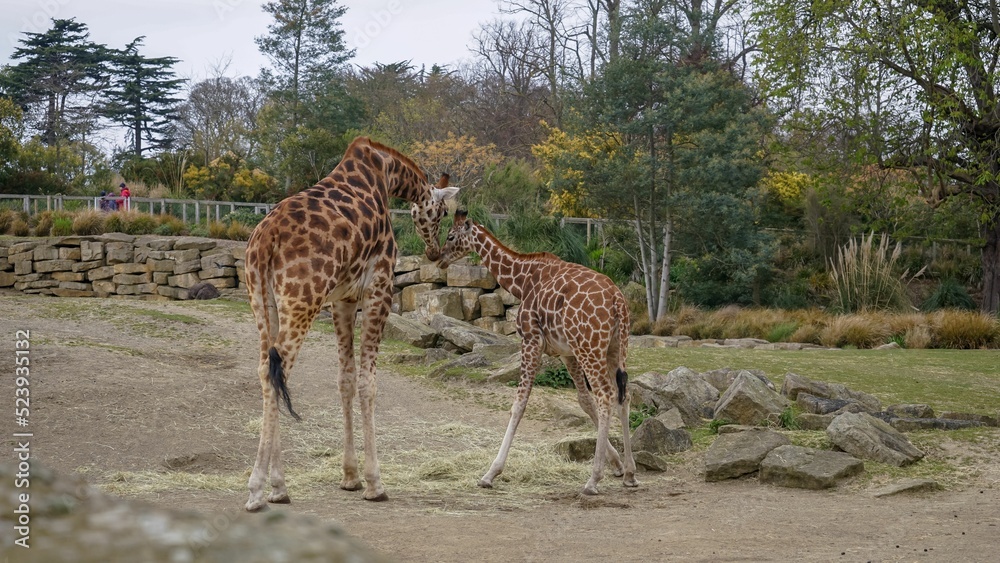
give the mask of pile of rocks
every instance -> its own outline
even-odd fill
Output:
[[[0,240],[0,287],[11,287],[25,293],[73,297],[97,297],[124,296],[152,300],[189,299],[190,290],[201,284],[220,290],[238,287],[243,276],[245,245],[197,237],[172,237],[136,236],[119,233],[110,233],[105,235],[56,237],[23,241],[10,239]]]

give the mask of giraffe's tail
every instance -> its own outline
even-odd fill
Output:
[[[270,384],[278,396],[279,401],[279,405],[283,402],[289,414],[298,421],[302,421],[300,417],[293,409],[291,403],[290,395],[285,382],[284,370],[282,366],[282,358],[276,348],[271,347],[269,351],[269,378]]]
[[[627,301],[619,291],[614,306],[614,314],[617,319],[617,332],[618,342],[616,374],[616,382],[618,390],[618,400],[619,404],[623,404],[626,399],[628,376],[626,369],[625,370],[626,363],[630,330],[630,315]]]

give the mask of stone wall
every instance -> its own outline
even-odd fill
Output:
[[[204,282],[221,291],[233,289],[232,296],[245,297],[244,278],[245,243],[193,237],[132,236],[120,233],[110,233],[105,235],[56,237],[40,239],[0,239],[0,287],[11,287],[24,293],[74,297],[100,297],[121,296],[152,300],[189,299],[191,287]],[[442,314],[502,334],[514,334],[518,300],[500,287],[485,267],[471,264],[465,259],[442,271],[422,256],[401,256],[395,266],[393,311],[428,324],[433,315]]]
[[[105,235],[56,237],[29,240],[9,239],[0,240],[0,287],[11,287],[24,293],[74,297],[99,297],[122,296],[152,300],[189,299],[189,289],[203,282],[221,290],[238,287],[243,274],[245,244],[195,237],[132,236],[120,233],[110,233]]]

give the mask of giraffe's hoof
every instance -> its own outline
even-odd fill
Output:
[[[287,493],[272,493],[268,498],[268,503],[281,504],[290,504],[291,502],[290,498]]]
[[[269,509],[268,504],[262,500],[249,500],[245,506],[245,510],[252,513],[265,511]]]
[[[492,489],[493,487],[492,482],[485,479],[480,479],[477,483],[479,487],[488,489]]]
[[[613,474],[616,478],[619,477],[623,477],[625,472],[623,468],[619,467],[614,469]]]
[[[587,486],[582,489],[582,494],[588,496],[595,496],[599,494],[599,492],[596,486]]]
[[[629,478],[624,479],[623,483],[624,487],[635,488],[639,487],[639,482],[632,476]]]
[[[380,502],[387,501],[389,498],[387,494],[384,491],[380,493],[373,496],[369,496],[366,494],[363,498],[366,500],[373,502]]]
[[[358,481],[343,481],[340,486],[341,490],[352,491],[357,491],[362,489],[363,485],[361,481],[357,480]]]

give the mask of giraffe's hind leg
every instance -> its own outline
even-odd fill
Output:
[[[606,372],[606,360],[591,353],[577,357],[584,374],[591,382],[593,394],[595,398],[597,419],[597,433],[596,448],[592,473],[582,492],[586,495],[595,495],[599,494],[597,486],[603,477],[604,462],[611,456],[606,450],[610,449],[608,437],[613,398],[616,394],[617,390]]]
[[[365,456],[364,475],[366,485],[363,498],[370,501],[386,501],[388,497],[381,480],[376,441],[376,432],[374,419],[375,403],[377,391],[376,368],[376,361],[384,328],[391,306],[391,270],[387,268],[384,272],[377,273],[372,283],[371,293],[365,298],[364,317],[361,336],[360,369],[358,384],[358,392],[361,414]]]
[[[356,301],[341,301],[332,303],[332,320],[336,330],[339,354],[340,371],[338,381],[343,413],[344,427],[343,475],[340,485],[341,490],[359,491],[363,486],[360,476],[358,461],[354,438],[354,425],[353,412],[354,398],[357,392],[357,368],[354,353],[354,320],[358,306]]]
[[[597,412],[592,392],[587,389],[587,385],[581,368],[575,357],[571,356],[561,356],[562,359],[577,389],[577,394],[578,402],[585,413],[589,416],[596,426],[598,425]],[[609,441],[606,445],[605,450],[609,456],[609,460],[613,469],[613,474],[617,477],[623,476],[625,472],[622,461],[616,449],[611,445]]]

